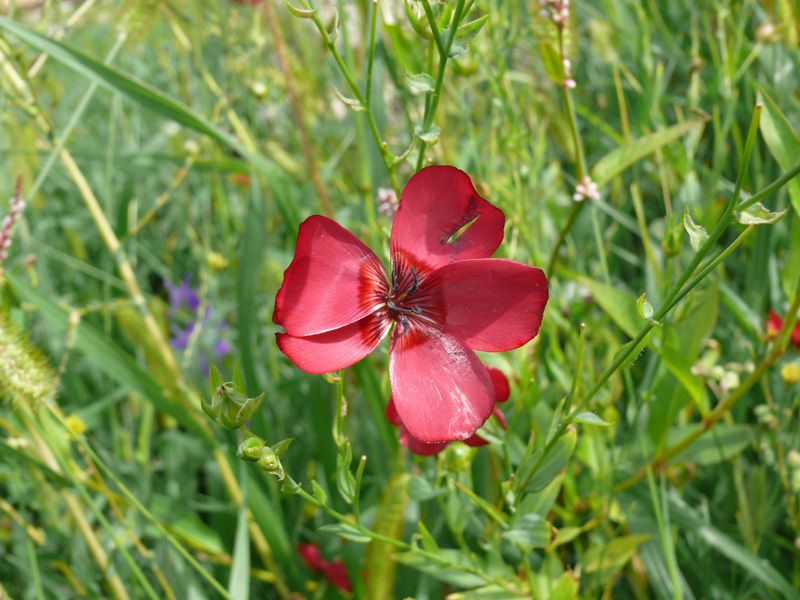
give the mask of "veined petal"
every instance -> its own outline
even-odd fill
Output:
[[[502,241],[505,218],[503,212],[479,196],[475,190],[468,175],[454,167],[446,166],[430,166],[419,171],[411,178],[402,193],[400,207],[394,219],[391,240],[391,252],[395,262],[409,261],[408,268],[415,266],[418,272],[434,269],[457,260],[490,257]],[[451,237],[463,227],[472,223],[453,243],[448,243]]]
[[[386,278],[382,264],[375,254],[354,235],[329,218],[315,215],[303,222],[300,226],[294,259],[285,272],[283,284],[277,294],[273,321],[283,327],[290,336],[303,337],[331,331],[356,322],[380,307],[381,291],[387,288]]]
[[[398,415],[412,436],[424,442],[440,442],[466,439],[482,426],[491,413],[494,405],[494,391],[489,375],[475,353],[451,333],[424,324],[414,323],[408,331],[399,326],[395,327],[391,340],[389,369],[393,398]]]
[[[280,349],[301,369],[309,373],[318,374],[330,372],[345,368],[357,362],[374,350],[386,334],[392,323],[384,311],[377,311],[356,322],[334,330],[312,336],[298,337],[283,333],[277,334],[277,342]]]
[[[498,352],[516,348],[531,340],[538,333],[548,296],[548,283],[541,269],[506,259],[475,259],[460,261],[443,267],[434,272],[426,282],[426,294],[442,309],[438,316],[452,333],[474,350]]]

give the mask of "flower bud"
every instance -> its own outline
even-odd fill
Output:
[[[800,380],[800,364],[796,363],[790,363],[782,366],[780,373],[784,383],[788,386],[796,385]]]
[[[240,381],[241,376],[237,369],[236,383],[228,382],[223,383],[215,366],[211,367],[212,399],[210,405],[204,397],[201,404],[203,411],[220,426],[226,429],[235,429],[244,425],[255,415],[264,399],[265,393],[255,398],[247,398],[243,391],[243,386]]]
[[[451,443],[445,450],[445,464],[448,470],[452,472],[463,472],[470,469],[475,453],[475,449],[462,443]]]
[[[239,447],[236,454],[238,458],[246,462],[258,462],[262,455],[264,447],[264,441],[256,437],[249,437]]]
[[[267,446],[262,449],[260,459],[259,457],[258,463],[259,467],[268,472],[275,472],[282,468],[278,457],[272,448]]]

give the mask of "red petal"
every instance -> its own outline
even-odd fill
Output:
[[[416,322],[407,334],[402,326],[395,327],[391,340],[389,370],[394,403],[399,416],[411,435],[425,442],[439,442],[465,439],[474,433],[488,418],[494,405],[494,392],[489,375],[477,356],[456,337],[451,334]]]
[[[321,550],[316,544],[297,544],[297,550],[304,563],[313,571],[322,572],[327,565],[327,562],[323,558]]]
[[[386,409],[386,416],[390,423],[395,426],[402,426],[402,421],[398,414],[392,397],[391,396]]]
[[[308,218],[300,227],[294,259],[285,272],[283,284],[277,294],[273,321],[284,327],[287,333],[296,337],[314,335],[340,328],[355,322],[372,312],[379,306],[381,293],[388,286],[382,264],[375,254],[354,235],[330,219],[316,215]]]
[[[402,193],[400,207],[394,219],[391,240],[391,253],[396,262],[406,260],[420,272],[433,269],[457,260],[490,257],[503,240],[504,212],[478,196],[467,174],[451,166],[430,166],[421,170],[411,178]],[[452,235],[471,221],[475,221],[453,242],[447,243]]]
[[[421,456],[430,456],[437,455],[446,448],[449,442],[439,442],[427,443],[420,440],[411,435],[406,427],[401,425],[399,438],[402,445],[406,447],[415,454]]]
[[[472,436],[464,441],[467,445],[474,447],[480,447],[489,444],[489,442],[476,433]],[[496,406],[495,406],[492,413],[498,420],[503,428],[504,429],[508,428],[505,416],[501,410]]]
[[[297,337],[281,333],[277,334],[277,342],[280,349],[301,369],[309,373],[318,374],[330,372],[345,368],[357,362],[374,350],[387,333],[391,322],[383,311],[378,311],[354,323],[332,331],[305,337]]]
[[[500,352],[519,347],[532,339],[538,333],[548,296],[548,283],[542,270],[519,262],[503,259],[477,259],[462,261],[445,266],[435,271],[425,283],[433,301],[443,309],[443,319],[449,330],[473,350]]]
[[[508,400],[510,396],[510,389],[508,380],[505,374],[499,369],[493,366],[485,365],[486,368],[492,382],[495,394],[495,402],[504,402]]]
[[[326,565],[323,572],[328,580],[340,589],[346,592],[352,592],[352,585],[344,562],[341,558],[336,560]]]
[[[448,442],[428,443],[422,441],[412,436],[402,422],[395,406],[393,398],[390,397],[386,410],[386,416],[392,425],[399,427],[399,441],[412,452],[421,456],[431,456],[439,453],[447,446]]]

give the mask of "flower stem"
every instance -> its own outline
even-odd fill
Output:
[[[402,191],[399,185],[395,171],[394,157],[388,148],[388,145],[382,138],[370,106],[361,92],[353,77],[316,11],[315,9],[310,17],[322,36],[324,42],[329,49],[340,70],[347,81],[351,91],[359,102],[367,119],[369,126],[384,162],[387,170],[387,174],[391,185],[399,198]],[[309,6],[306,0],[300,0],[307,9]]]
[[[439,53],[439,64],[433,93],[429,97],[429,102],[426,102],[426,107],[423,119],[422,132],[427,132],[431,127],[441,95],[445,70],[450,50],[455,39],[459,23],[463,15],[465,0],[459,0],[452,20],[447,41],[442,41],[438,29],[438,25],[433,15],[427,0],[423,0],[423,4]],[[416,171],[422,168],[426,143],[423,139],[419,139],[418,143],[420,147],[416,163]]]
[[[651,468],[654,473],[662,468],[672,459],[690,446],[705,433],[711,429],[721,418],[731,410],[742,397],[755,385],[783,354],[789,342],[791,334],[797,321],[797,313],[800,308],[800,288],[797,289],[795,297],[780,331],[765,357],[759,365],[741,385],[714,408],[697,426],[690,434],[679,443],[657,456],[644,467],[635,475],[620,483],[614,487],[614,494],[618,494],[634,485],[647,476],[647,470]]]

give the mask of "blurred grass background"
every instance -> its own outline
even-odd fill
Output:
[[[12,196],[19,175],[27,202],[0,279],[0,350],[8,367],[0,388],[8,401],[0,407],[0,598],[213,598],[339,597],[342,593],[303,566],[294,548],[300,542],[318,542],[328,558],[344,557],[358,597],[437,599],[465,586],[464,581],[403,564],[393,589],[372,592],[364,564],[381,551],[318,529],[333,519],[295,495],[282,494],[274,476],[236,462],[239,433],[223,432],[198,412],[199,398],[210,394],[204,368],[213,361],[227,379],[240,360],[248,393],[267,396],[250,428],[270,444],[294,437],[282,463],[296,481],[317,480],[335,511],[349,515],[353,507],[337,492],[337,448],[331,435],[337,386],[301,372],[276,349],[271,316],[276,292],[292,256],[299,223],[310,214],[327,214],[354,232],[388,262],[389,220],[377,211],[378,189],[402,186],[415,171],[417,151],[398,163],[393,183],[366,116],[340,99],[354,96],[318,30],[278,2],[88,2],[7,3],[0,29],[0,195]],[[483,357],[511,377],[510,428],[502,442],[476,452],[466,473],[452,458],[418,460],[402,452],[382,411],[389,396],[386,345],[343,376],[349,411],[345,426],[355,457],[367,456],[359,505],[364,519],[408,541],[421,519],[441,547],[476,551],[484,568],[537,598],[797,598],[800,558],[797,352],[791,345],[710,431],[667,465],[655,464],[645,481],[624,489],[619,485],[681,439],[728,394],[736,391],[765,356],[768,309],[785,316],[796,294],[800,260],[800,182],[796,180],[763,200],[772,212],[794,207],[781,221],[760,226],[667,317],[635,364],[614,374],[588,406],[612,427],[577,424],[578,435],[534,508],[552,524],[554,538],[525,553],[490,534],[485,513],[447,485],[453,478],[502,509],[503,484],[521,463],[531,432],[539,449],[575,378],[578,399],[645,323],[635,306],[642,293],[656,307],[693,257],[682,214],[711,231],[732,195],[756,102],[763,104],[759,133],[743,182],[746,195],[762,189],[800,160],[800,8],[790,0],[672,2],[609,0],[574,3],[563,43],[577,86],[571,95],[588,170],[601,185],[601,199],[576,210],[572,197],[579,179],[578,152],[560,87],[546,75],[541,43],[555,41],[553,25],[539,16],[539,1],[468,1],[465,23],[489,16],[466,50],[448,62],[426,162],[455,165],[471,175],[479,192],[507,214],[506,238],[497,255],[547,268],[556,249],[549,305],[538,341],[514,352]],[[379,0],[369,112],[389,152],[399,156],[416,142],[429,96],[408,80],[419,73],[437,74],[434,43],[414,30],[429,31],[421,3]],[[321,2],[317,12],[362,91],[368,70],[372,1]],[[413,473],[417,485],[391,518],[385,509],[397,470]],[[427,499],[419,481],[447,489],[446,501]],[[724,232],[715,252],[731,244],[746,228],[736,224]],[[582,366],[577,370],[581,322],[586,324]],[[459,598],[508,598],[488,590]],[[55,399],[59,412],[34,409]],[[437,16],[453,7],[434,3]]]

